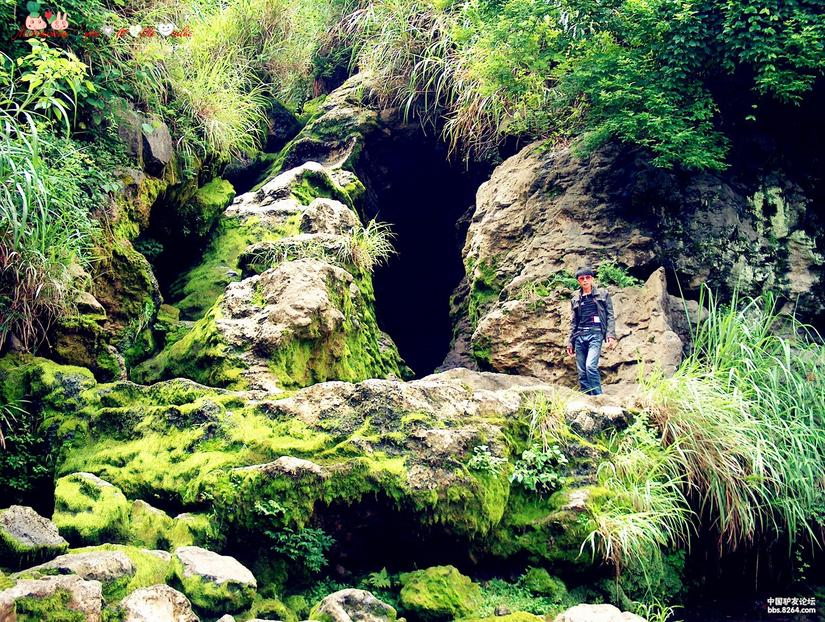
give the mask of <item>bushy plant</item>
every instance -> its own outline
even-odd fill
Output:
[[[52,166],[42,158],[43,143],[34,121],[29,118],[24,125],[0,109],[0,319],[0,347],[11,332],[24,349],[32,349],[38,345],[56,316],[71,310],[76,294],[76,283],[71,270],[72,266],[88,267],[91,260],[96,227],[83,205],[72,199],[79,180],[64,175],[60,168]],[[71,158],[71,148],[67,156]]]
[[[562,481],[564,467],[569,461],[557,445],[551,445],[545,448],[534,443],[531,447],[522,452],[521,457],[515,464],[510,480],[529,492],[536,493],[541,495],[551,493],[559,487]]]
[[[728,3],[651,0],[537,2],[530,0],[473,0],[461,3],[412,0],[378,0],[355,12],[349,23],[357,25],[356,52],[358,65],[376,74],[378,94],[386,104],[398,106],[439,130],[453,147],[482,156],[495,153],[496,145],[508,136],[542,136],[562,145],[579,136],[586,151],[612,139],[648,148],[656,165],[716,169],[725,167],[727,140],[716,125],[719,104],[711,88],[728,81],[753,101],[765,96],[784,102],[800,102],[825,67],[822,51],[825,29],[813,2],[780,4],[737,0]]]
[[[628,274],[625,269],[613,263],[608,262],[599,264],[596,270],[596,278],[600,285],[613,285],[619,287],[630,287],[642,285],[642,281]]]
[[[663,442],[671,447],[674,459],[685,475],[686,484],[701,513],[710,516],[719,533],[720,546],[729,550],[752,541],[759,533],[783,531],[792,539],[804,533],[813,536],[810,520],[825,497],[822,475],[822,457],[825,453],[825,348],[813,329],[777,313],[774,296],[766,293],[762,298],[745,300],[735,295],[730,305],[723,306],[706,291],[707,313],[692,329],[693,343],[691,353],[672,377],[666,378],[659,374],[647,374],[641,381],[648,391],[647,405],[663,432]]]
[[[504,464],[507,462],[505,458],[493,455],[488,445],[480,445],[473,448],[473,455],[468,462],[468,466],[471,470],[495,474],[499,472]]]
[[[362,271],[370,273],[377,267],[385,263],[396,252],[392,243],[394,235],[389,224],[380,222],[373,219],[364,227],[355,227],[348,235],[338,252],[338,257],[342,263],[349,264]]]

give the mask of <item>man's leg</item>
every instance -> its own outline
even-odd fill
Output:
[[[585,362],[585,369],[587,377],[587,383],[590,389],[590,394],[595,395],[599,395],[602,393],[599,368],[599,361],[602,344],[602,338],[601,334],[596,334],[591,337],[587,350],[587,354]]]
[[[586,366],[586,362],[588,354],[589,342],[581,335],[575,338],[574,343],[576,362],[579,380],[580,390],[585,393],[589,393],[589,387]]]

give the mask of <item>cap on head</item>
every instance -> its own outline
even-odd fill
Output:
[[[595,271],[590,266],[584,266],[586,267],[581,267],[576,271],[575,276],[577,278],[584,276],[588,276],[595,277]]]

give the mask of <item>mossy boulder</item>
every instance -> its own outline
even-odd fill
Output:
[[[128,540],[134,545],[152,549],[170,550],[182,546],[194,545],[197,539],[186,520],[179,520],[141,500],[137,500],[132,503],[128,526]]]
[[[238,196],[220,218],[200,264],[179,278],[172,286],[172,304],[181,310],[181,319],[194,320],[203,317],[225,290],[227,285],[243,278],[238,262],[241,253],[252,244],[278,240],[298,233],[303,208],[319,197],[332,198],[351,206],[348,193],[332,177],[328,170],[316,163],[309,163],[270,179],[260,189]]]
[[[251,619],[275,620],[279,620],[283,622],[298,622],[299,619],[295,612],[279,599],[274,597],[264,598],[256,597],[247,614]]]
[[[30,562],[55,556],[66,551],[68,547],[68,543],[58,532],[57,528],[53,522],[41,516],[31,508],[24,506],[13,505],[8,508],[0,511],[0,560],[17,564],[24,562]]]
[[[532,593],[548,597],[554,602],[559,603],[563,601],[567,594],[567,589],[563,581],[551,575],[546,569],[532,567],[527,570],[522,580],[522,584]]]
[[[102,574],[95,570],[96,564],[92,563],[92,573],[86,578],[100,580],[103,585],[103,593],[107,603],[113,603],[122,599],[136,590],[169,581],[173,576],[171,554],[127,545],[106,544],[98,546],[81,548],[73,550],[69,555],[81,556],[93,560],[97,558],[105,559],[112,554],[125,557],[129,562],[129,572],[110,572]],[[82,572],[72,571],[79,575],[83,576]]]
[[[399,578],[402,586],[399,596],[399,602],[404,609],[408,610],[421,620],[432,621],[467,617],[477,610],[481,603],[481,588],[468,577],[464,576],[454,566],[437,566],[422,570],[401,574]]]
[[[103,602],[101,584],[97,581],[87,581],[77,576],[48,576],[31,579],[19,579],[14,586],[0,592],[0,614],[3,620],[14,620],[18,622],[85,622],[89,620],[100,620]]]
[[[73,544],[98,544],[123,541],[127,538],[130,504],[119,488],[91,473],[79,472],[58,479],[55,490],[55,510],[53,520],[60,532]]]
[[[235,195],[235,190],[230,182],[220,178],[214,178],[196,191],[188,201],[172,205],[171,209],[158,220],[166,244],[194,246],[200,245],[207,237],[220,217]]]
[[[232,557],[220,555],[199,547],[188,546],[176,549],[172,559],[173,568],[177,579],[180,583],[183,591],[193,604],[200,609],[214,613],[239,611],[252,605],[257,589],[257,581],[249,570]]]

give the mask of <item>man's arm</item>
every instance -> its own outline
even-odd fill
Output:
[[[612,300],[610,296],[609,292],[606,292],[606,297],[605,299],[607,315],[607,331],[606,335],[608,340],[612,339],[614,340],[616,339],[615,328],[615,318]]]
[[[572,352],[574,345],[574,339],[577,328],[578,319],[576,309],[574,305],[574,302],[571,298],[571,309],[570,326],[571,326],[567,344],[567,350],[569,354]]]

